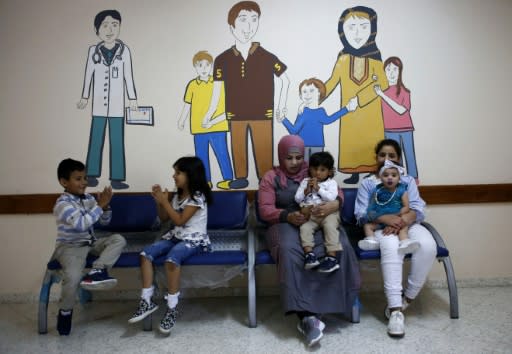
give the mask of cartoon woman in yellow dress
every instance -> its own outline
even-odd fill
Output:
[[[384,131],[381,104],[381,100],[372,87],[378,84],[384,90],[389,86],[384,71],[380,52],[375,42],[377,31],[377,15],[373,9],[361,5],[344,10],[339,20],[338,31],[343,47],[336,62],[330,78],[326,82],[326,96],[330,95],[339,83],[341,91],[340,101],[340,107],[344,107],[352,97],[356,96],[358,101],[358,108],[354,111],[347,114],[340,123],[338,166],[340,172],[353,175],[343,181],[348,184],[356,184],[359,180],[359,173],[376,171],[374,148],[378,141],[384,139]]]

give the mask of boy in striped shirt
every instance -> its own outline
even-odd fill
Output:
[[[57,240],[55,249],[52,259],[58,260],[62,267],[62,285],[57,326],[60,335],[69,335],[71,328],[71,323],[73,308],[79,285],[88,290],[100,290],[110,288],[116,285],[117,280],[109,276],[107,271],[117,260],[126,244],[125,240],[119,233],[100,238],[95,237],[93,225],[98,221],[104,226],[110,222],[112,215],[109,205],[112,195],[112,187],[105,187],[98,195],[97,200],[90,194],[86,194],[87,181],[84,163],[69,158],[60,162],[57,172],[59,182],[64,188],[64,192],[57,200],[53,211],[57,225]],[[92,265],[90,272],[83,276],[83,271],[86,264],[86,257],[90,253],[99,257]]]

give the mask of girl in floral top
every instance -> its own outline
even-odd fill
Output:
[[[206,178],[205,167],[198,157],[182,157],[173,164],[174,172],[173,177],[177,190],[170,200],[168,190],[156,184],[152,188],[152,194],[158,206],[158,214],[162,221],[170,220],[174,226],[170,231],[163,235],[162,239],[144,248],[141,254],[142,291],[139,307],[129,320],[129,324],[140,321],[158,309],[158,305],[152,301],[154,290],[153,283],[154,275],[152,262],[158,257],[165,255],[165,268],[167,276],[168,295],[166,296],[168,309],[160,322],[159,330],[165,334],[169,334],[176,321],[180,278],[180,265],[188,258],[193,255],[210,249],[210,242],[207,232],[207,205],[211,200],[211,191]]]

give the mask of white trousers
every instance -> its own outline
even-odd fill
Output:
[[[381,229],[375,232],[375,236],[380,243],[381,259],[381,266],[384,284],[384,289],[389,308],[402,307],[402,286],[404,255],[398,253],[399,238],[395,235],[384,236]],[[410,271],[407,281],[407,286],[404,293],[407,298],[414,299],[418,295],[426,280],[437,254],[437,246],[431,234],[426,228],[419,224],[413,224],[409,229],[408,235],[410,239],[420,242],[420,248],[412,254]]]

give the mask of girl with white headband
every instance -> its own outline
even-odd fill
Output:
[[[379,243],[375,237],[374,232],[378,229],[382,229],[385,225],[374,221],[381,216],[389,214],[394,215],[402,215],[409,212],[409,199],[407,189],[407,185],[400,181],[400,176],[404,174],[404,168],[390,160],[385,160],[384,164],[379,171],[380,182],[370,199],[367,211],[368,221],[363,226],[366,237],[358,242],[358,246],[364,250],[375,250],[380,248]],[[398,252],[402,254],[412,253],[416,251],[420,246],[419,242],[412,240],[408,238],[408,225],[404,225],[398,232],[399,243]]]

